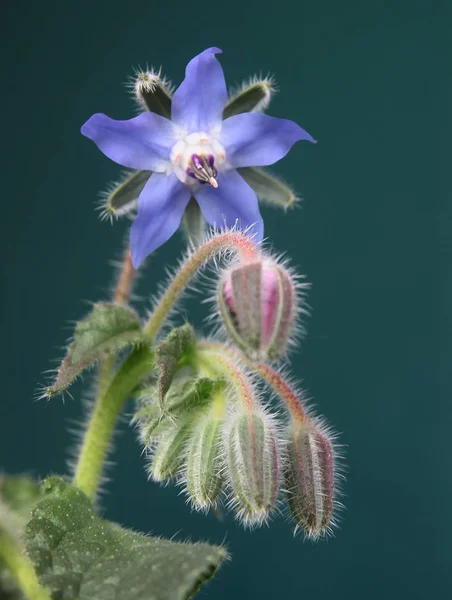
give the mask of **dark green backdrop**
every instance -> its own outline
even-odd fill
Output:
[[[293,370],[316,399],[317,407],[340,432],[347,455],[346,512],[335,538],[315,545],[296,539],[281,517],[264,529],[245,533],[228,515],[224,522],[190,513],[177,489],[147,483],[134,434],[123,425],[116,441],[115,462],[103,501],[106,516],[131,527],[167,536],[227,542],[234,559],[201,594],[209,598],[424,599],[447,596],[451,586],[451,422],[450,339],[445,316],[450,293],[450,185],[444,170],[450,163],[450,126],[446,114],[450,82],[447,1],[288,1],[170,2],[65,1],[9,2],[2,15],[2,216],[1,220],[2,294],[2,376],[0,465],[9,472],[66,472],[71,420],[81,418],[81,385],[74,387],[74,400],[33,403],[33,395],[70,332],[68,323],[87,311],[86,301],[105,297],[110,281],[109,260],[119,254],[128,225],[100,223],[93,208],[97,192],[119,172],[78,130],[91,113],[101,111],[119,119],[132,116],[132,105],[123,84],[135,65],[163,64],[164,72],[179,83],[187,59],[212,44],[223,48],[222,62],[231,85],[256,72],[275,73],[280,90],[269,113],[298,121],[319,140],[318,146],[298,145],[277,169],[305,198],[301,209],[286,215],[266,208],[267,233],[276,249],[286,251],[312,283],[309,335],[292,361]],[[173,264],[182,247],[181,238],[175,238],[149,260],[138,293],[147,299],[166,265]],[[204,313],[197,302],[188,303],[192,320],[200,324]]]

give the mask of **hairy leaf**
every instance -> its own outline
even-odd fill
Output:
[[[52,396],[65,390],[80,373],[100,360],[129,346],[145,343],[146,337],[141,328],[139,320],[135,313],[129,309],[115,304],[99,303],[94,305],[92,312],[76,325],[73,341],[70,345],[52,386],[46,390],[48,396]]]
[[[180,543],[147,536],[124,529],[99,517],[95,512],[88,498],[78,489],[66,483],[59,477],[51,477],[43,483],[43,499],[38,503],[26,528],[27,551],[34,563],[41,582],[51,590],[53,597],[68,600],[152,600],[179,600],[190,598],[206,580],[210,579],[227,555],[223,548],[201,543]]]

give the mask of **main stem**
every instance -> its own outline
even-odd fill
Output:
[[[161,297],[150,317],[145,327],[145,331],[152,341],[157,336],[162,326],[179,298],[189,284],[191,280],[207,262],[220,252],[227,250],[239,253],[244,260],[255,260],[259,254],[258,249],[249,237],[242,233],[236,232],[226,232],[213,237],[193,252],[178,270],[169,286]]]
[[[95,498],[101,477],[104,464],[111,441],[115,425],[124,404],[136,386],[138,381],[151,369],[151,363],[152,359],[150,351],[146,346],[132,352],[119,369],[107,389],[97,400],[86,431],[84,435],[81,450],[77,464],[73,482],[79,488],[91,499]]]
[[[130,394],[136,386],[137,381],[145,374],[150,367],[150,353],[148,349],[143,348],[133,351],[123,364],[116,374],[114,375],[115,355],[106,358],[99,367],[97,398],[84,435],[73,481],[76,486],[86,493],[88,497],[95,499],[101,477],[104,463],[106,458],[113,434],[115,425],[124,404]],[[135,271],[132,264],[130,250],[126,249],[119,274],[118,281],[113,294],[113,303],[120,305],[127,305],[135,277]]]

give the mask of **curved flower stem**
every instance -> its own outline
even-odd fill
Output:
[[[50,593],[43,587],[39,583],[33,564],[26,554],[22,544],[12,532],[8,531],[0,525],[0,560],[10,572],[17,584],[28,600],[51,600]],[[10,525],[9,521],[14,520],[14,515],[10,515],[8,509],[1,504],[0,509],[1,521],[6,520],[6,525]]]
[[[252,411],[256,404],[254,391],[252,386],[245,374],[240,369],[233,359],[227,355],[221,354],[207,342],[199,342],[196,348],[195,361],[199,363],[201,367],[207,367],[207,370],[215,373],[224,377],[226,382],[230,383],[234,388],[238,399],[248,411]]]
[[[136,272],[133,266],[132,262],[130,249],[128,248],[125,252],[118,279],[113,298],[114,303],[120,305],[127,305],[129,300],[135,278]]]
[[[248,236],[239,232],[225,232],[213,237],[193,252],[182,264],[174,276],[173,280],[159,300],[145,327],[145,331],[152,340],[158,335],[159,331],[179,298],[185,290],[192,279],[206,263],[216,255],[226,250],[238,253],[244,260],[251,261],[259,256],[259,250]]]
[[[284,403],[292,417],[297,423],[306,423],[308,417],[300,399],[300,394],[295,392],[281,374],[266,363],[256,362],[248,358],[246,355],[235,349],[219,342],[210,342],[202,342],[199,346],[215,355],[215,360],[223,360],[225,356],[241,361],[251,370],[259,374],[272,388]]]
[[[152,368],[152,354],[149,348],[142,347],[133,351],[118,370],[105,392],[99,396],[96,402],[84,436],[75,472],[73,483],[83,491],[89,498],[94,499],[96,495],[101,477],[104,463],[110,444],[116,422],[125,402],[143,376]]]

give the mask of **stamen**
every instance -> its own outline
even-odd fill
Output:
[[[216,179],[218,172],[214,165],[214,157],[212,154],[204,155],[193,154],[186,170],[187,175],[199,181],[204,184],[207,183],[216,188],[218,187],[218,183]]]

